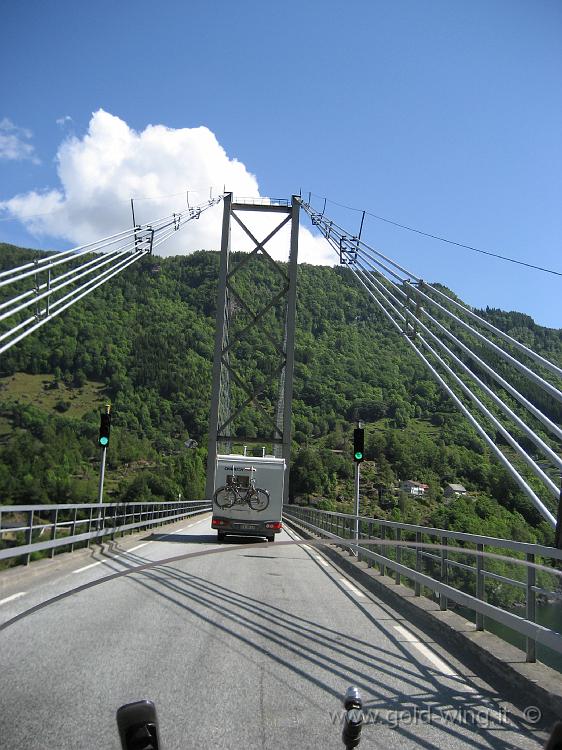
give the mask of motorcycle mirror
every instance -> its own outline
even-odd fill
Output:
[[[136,702],[123,705],[117,711],[116,718],[121,742],[122,750],[160,750],[160,745],[155,704],[147,699]]]

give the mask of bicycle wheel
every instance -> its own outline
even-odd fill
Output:
[[[266,490],[260,489],[254,489],[251,493],[247,499],[249,505],[251,509],[258,511],[263,511],[268,507],[269,503],[269,494]]]
[[[217,505],[221,509],[226,509],[230,508],[235,504],[236,496],[235,492],[229,487],[223,486],[225,487],[221,487],[215,492],[214,499]]]

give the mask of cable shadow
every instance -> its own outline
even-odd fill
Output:
[[[492,691],[460,694],[460,685],[451,684],[451,679],[418,662],[401,642],[324,569],[316,565],[346,598],[351,607],[357,608],[368,618],[373,631],[377,630],[393,647],[395,653],[343,631],[323,626],[312,620],[292,613],[291,609],[268,603],[202,577],[178,569],[174,564],[194,556],[201,558],[215,554],[220,550],[210,549],[150,562],[130,552],[117,559],[104,552],[108,566],[115,571],[118,566],[126,568],[100,579],[86,583],[27,610],[1,626],[1,630],[44,607],[103,583],[136,573],[130,581],[187,612],[211,633],[243,656],[254,653],[260,664],[274,663],[299,679],[289,680],[274,670],[275,677],[289,689],[301,693],[300,684],[313,684],[339,702],[343,689],[352,681],[369,694],[366,707],[424,705],[430,703],[441,706],[480,708],[484,704],[498,705],[499,695]],[[432,725],[431,733],[443,738],[442,747],[455,740],[473,748],[505,748],[509,740],[504,735],[517,731],[536,741],[526,725],[514,719],[514,727],[501,726],[488,729],[466,721],[461,727],[450,724]],[[400,724],[392,729],[426,750],[435,747],[435,736],[428,740],[414,733],[411,727]],[[223,552],[242,552],[244,547],[236,544]],[[334,677],[342,683],[335,689],[329,684]],[[282,542],[278,547],[290,545],[298,546],[299,542]],[[392,622],[404,621],[393,614]],[[326,714],[325,705],[315,705]],[[264,551],[269,548],[263,542],[261,547]]]
[[[416,664],[421,676],[405,668],[405,663],[399,667],[401,680],[414,689],[414,693],[397,690],[381,681],[381,675],[396,678],[396,673],[388,662],[388,654],[369,643],[371,649],[381,651],[380,659],[372,655],[367,659],[333,642],[329,646],[340,655],[337,659],[322,652],[326,647],[326,633],[310,620],[310,632],[305,634],[289,620],[295,620],[291,614],[277,607],[275,617],[267,612],[268,605],[196,576],[163,566],[143,573],[141,577],[152,582],[134,580],[153,592],[175,603],[205,623],[246,645],[338,698],[340,693],[328,687],[326,683],[296,665],[293,660],[296,656],[341,679],[343,685],[353,682],[374,697],[366,703],[366,710],[396,712],[411,708],[410,716],[431,706],[438,709],[436,716],[440,723],[432,723],[433,731],[438,730],[475,748],[504,748],[507,742],[498,733],[524,732],[533,737],[528,727],[512,721],[512,727],[498,723],[490,727],[482,727],[477,719],[485,710],[498,712],[499,698],[494,692],[459,694],[460,685],[444,685],[431,668]],[[420,747],[434,748],[434,740],[426,742],[408,727],[395,724],[381,715],[379,722],[401,733]],[[286,652],[283,656],[273,653],[239,631],[235,626],[242,626],[251,633],[266,639]],[[410,664],[412,657],[403,644],[385,630],[383,635],[391,640],[402,655],[399,659]],[[218,623],[217,616],[226,616],[228,624]],[[376,675],[365,670],[366,665],[376,668]],[[342,664],[342,657],[352,662],[346,669]],[[333,631],[346,639],[346,634]],[[462,719],[462,727],[458,723],[459,715]],[[442,723],[443,716],[451,718]],[[183,597],[181,602],[176,595]]]

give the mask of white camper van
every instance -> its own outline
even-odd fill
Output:
[[[286,464],[284,458],[275,458],[270,456],[256,457],[233,454],[217,456],[215,467],[214,488],[212,511],[212,528],[217,530],[218,541],[223,541],[226,535],[266,537],[269,542],[273,542],[276,534],[282,530],[282,506]]]

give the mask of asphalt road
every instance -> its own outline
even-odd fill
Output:
[[[350,683],[358,686],[363,694],[368,721],[360,747],[390,750],[409,748],[540,748],[543,736],[494,691],[374,597],[341,574],[312,547],[279,544],[297,537],[283,532],[275,544],[231,541],[218,546],[208,515],[139,537],[119,541],[106,552],[79,553],[55,564],[0,576],[0,626],[21,615],[0,632],[0,747],[7,750],[119,749],[114,712],[121,704],[146,697],[156,701],[163,750],[195,748],[341,748],[341,697]],[[212,550],[221,552],[191,557],[84,589],[30,612],[31,608],[87,583],[150,561]]]

